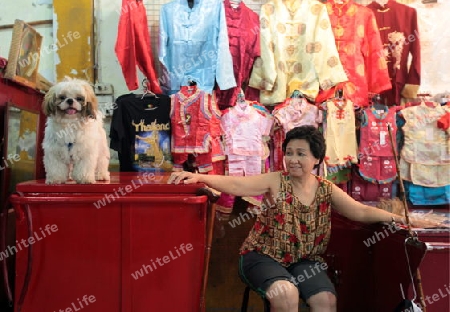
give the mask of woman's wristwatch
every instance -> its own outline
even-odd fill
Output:
[[[396,220],[394,216],[391,216],[391,222],[392,226],[395,226],[396,224]]]

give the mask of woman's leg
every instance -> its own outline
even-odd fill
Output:
[[[301,298],[310,306],[312,312],[332,312],[336,311],[336,291],[327,274],[327,264],[308,260],[303,260],[286,268],[293,276],[293,282],[299,289]]]
[[[336,297],[333,293],[326,291],[322,291],[310,297],[307,301],[308,305],[311,307],[310,312],[335,312],[336,310]]]
[[[283,280],[280,280],[273,282],[266,292],[266,299],[269,300],[271,309],[269,310],[272,312],[298,312],[299,299],[299,295],[297,287],[289,281]]]
[[[254,252],[250,252],[240,257],[239,270],[239,274],[242,280],[261,296],[270,301],[271,312],[298,312],[299,295],[297,287],[292,282],[292,275],[279,263],[268,256]]]

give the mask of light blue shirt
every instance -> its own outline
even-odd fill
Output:
[[[189,85],[189,81],[195,81],[200,89],[211,94],[216,80],[220,89],[225,90],[236,86],[233,70],[233,65],[229,46],[227,28],[224,8],[222,0],[194,0],[194,5],[192,9],[188,7],[188,0],[175,0],[162,6],[160,17],[159,61],[164,65],[164,73],[160,80],[163,89],[171,93],[179,91],[181,86]]]

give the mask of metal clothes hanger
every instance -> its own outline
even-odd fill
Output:
[[[294,90],[290,97],[291,98],[302,98],[304,97],[302,93],[298,90]]]
[[[335,98],[340,100],[344,100],[345,99],[344,97],[344,93],[342,88],[338,88],[337,90],[336,88],[335,94]]]
[[[437,106],[439,104],[431,98],[431,94],[427,93],[422,93],[424,94],[417,94],[418,99],[419,97],[420,103],[421,104],[422,104],[429,107],[433,108]]]
[[[142,100],[143,98],[148,96],[151,97],[158,98],[158,96],[156,94],[149,90],[148,85],[148,79],[146,78],[144,78],[141,83],[142,87],[143,87],[143,91],[144,91],[141,97]]]
[[[231,7],[235,9],[240,5],[241,1],[242,0],[230,0],[230,3]]]
[[[380,95],[381,94],[375,94],[372,98],[372,105],[375,109],[376,110],[384,110],[386,109],[386,105],[382,104],[382,99]]]
[[[236,103],[241,109],[245,109],[248,105],[248,103],[245,98],[245,95],[242,89],[241,89],[239,93],[237,95]]]

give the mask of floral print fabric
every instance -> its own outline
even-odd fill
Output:
[[[301,259],[307,259],[315,261],[323,261],[321,256],[325,251],[330,238],[331,228],[331,205],[332,183],[316,175],[319,185],[313,203],[308,206],[304,205],[293,193],[292,185],[288,174],[280,172],[281,178],[281,183],[279,193],[274,203],[262,207],[261,212],[257,217],[255,224],[241,247],[241,255],[251,251],[256,251],[268,255],[286,267],[293,263],[297,262]]]
[[[260,97],[260,102],[265,105],[275,105],[284,101],[287,95],[298,89],[307,97],[313,99],[317,96],[319,88],[328,89],[341,82],[347,81],[347,77],[342,66],[336,47],[328,14],[325,5],[316,0],[309,0],[293,1],[291,5],[281,0],[272,0],[261,6],[260,19],[261,35],[261,57],[256,59],[250,79],[249,86],[261,90]]]

